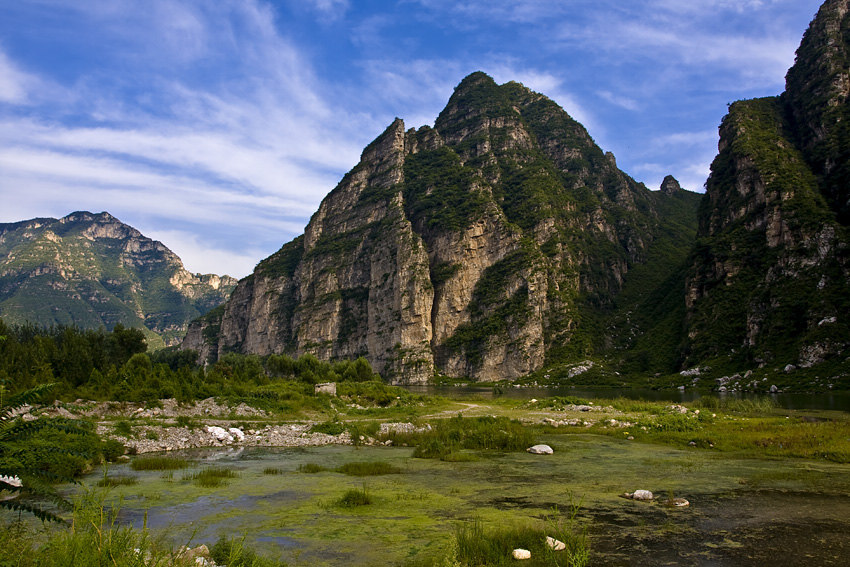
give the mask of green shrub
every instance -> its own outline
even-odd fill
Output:
[[[333,420],[313,425],[310,430],[311,433],[322,433],[330,435],[339,435],[345,431],[346,427],[345,423]]]
[[[114,439],[108,439],[103,442],[101,451],[105,460],[110,462],[114,461],[125,453],[126,449],[123,443]]]
[[[328,471],[328,468],[318,464],[314,463],[307,463],[298,466],[298,471],[304,473],[313,474]]]

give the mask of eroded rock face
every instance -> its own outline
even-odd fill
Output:
[[[406,130],[400,118],[363,151],[360,162],[323,201],[302,235],[259,264],[254,274],[241,282],[223,311],[195,323],[182,346],[199,350],[206,361],[228,351],[300,354],[309,352],[326,359],[365,356],[377,371],[397,383],[422,383],[437,372],[483,380],[511,379],[536,370],[568,345],[581,322],[581,301],[592,301],[595,309],[611,305],[632,265],[643,260],[665,222],[656,205],[670,196],[651,192],[618,169],[613,156],[602,153],[584,129],[551,100],[516,83],[498,85],[484,73],[472,73],[457,88],[433,127]]]
[[[850,26],[847,0],[826,1],[803,38],[795,65],[788,73],[786,91],[782,96],[735,102],[720,126],[719,153],[713,164],[701,213],[697,248],[687,283],[689,354],[692,363],[723,354],[755,363],[775,360],[810,366],[846,352],[850,344],[850,328],[839,314],[847,311],[850,294],[850,251],[848,198],[850,131],[844,118],[850,119],[847,97],[850,80],[847,33]],[[836,326],[819,324],[825,320],[836,321]]]

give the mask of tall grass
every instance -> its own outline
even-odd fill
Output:
[[[403,471],[398,467],[388,463],[380,461],[369,461],[367,462],[355,462],[347,463],[335,469],[338,472],[353,476],[372,476],[392,474],[399,474]]]
[[[338,499],[333,503],[335,506],[345,508],[351,508],[369,505],[373,503],[373,499],[368,492],[365,486],[361,489],[349,489]]]
[[[24,522],[7,523],[0,521],[0,565],[20,567],[105,567],[109,566],[132,567],[166,567],[195,565],[194,561],[181,559],[164,539],[153,537],[146,528],[138,529],[117,524],[118,509],[104,507],[105,491],[89,491],[81,495],[74,503],[72,515],[67,527],[46,531]],[[284,563],[263,558],[244,546],[242,541],[222,538],[211,550],[211,555],[217,564],[233,567],[285,567]]]
[[[183,480],[189,480],[199,486],[206,488],[215,488],[226,484],[228,480],[239,476],[235,471],[222,467],[206,467],[197,472],[188,473],[183,476]]]
[[[176,457],[154,456],[148,457],[140,457],[133,460],[130,465],[133,470],[140,471],[152,470],[156,471],[186,469],[189,465],[188,460]]]
[[[778,402],[770,396],[762,396],[751,398],[721,397],[713,396],[704,396],[694,401],[691,405],[695,408],[717,411],[722,411],[738,413],[759,414],[770,413],[778,407]]]
[[[466,449],[478,449],[500,451],[514,451],[523,450],[533,444],[532,432],[517,421],[502,417],[485,417],[465,418],[459,416],[435,422],[433,428],[429,431],[406,433],[392,432],[385,437],[392,440],[395,445],[416,445],[414,457],[425,458],[436,458],[444,460],[464,460],[458,457],[460,451]]]

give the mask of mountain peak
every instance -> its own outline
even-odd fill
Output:
[[[667,195],[672,195],[677,192],[682,191],[682,189],[677,179],[671,175],[667,175],[662,182],[660,188],[661,192]]]

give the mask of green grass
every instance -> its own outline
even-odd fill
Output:
[[[106,487],[129,486],[135,485],[138,481],[136,477],[130,476],[115,476],[111,477],[105,477],[97,482],[97,487]]]
[[[136,471],[156,471],[175,470],[187,468],[189,464],[188,460],[176,457],[151,456],[149,457],[139,457],[131,461],[130,468]]]
[[[204,488],[215,488],[227,484],[228,480],[238,477],[238,474],[233,470],[222,467],[206,467],[199,471],[189,474],[188,473],[183,476],[183,480],[190,480],[195,484]]]
[[[328,471],[328,468],[318,464],[314,463],[305,463],[307,464],[299,465],[297,470],[302,473],[313,474]]]
[[[373,503],[373,499],[369,494],[365,487],[358,489],[349,489],[338,499],[333,503],[335,507],[348,508],[354,508],[369,505]]]
[[[347,463],[335,469],[336,471],[351,476],[372,476],[392,474],[399,474],[403,471],[399,467],[382,461],[369,461],[365,462],[355,462]]]
[[[284,473],[284,469],[277,467],[267,467],[263,469],[263,474],[266,475],[280,475]]]
[[[394,445],[416,445],[414,456],[421,458],[433,458],[449,461],[467,460],[457,454],[463,450],[520,451],[534,444],[532,432],[518,421],[502,417],[485,417],[465,418],[458,416],[448,419],[436,421],[431,430],[418,433],[391,433],[385,437],[392,440]]]

